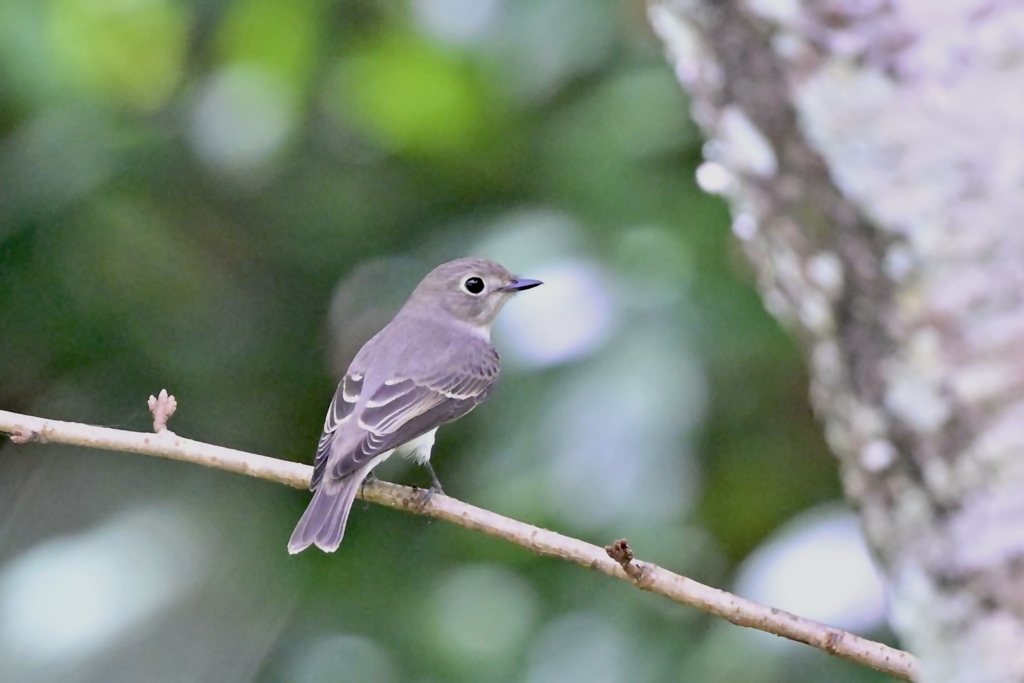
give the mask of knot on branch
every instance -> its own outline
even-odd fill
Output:
[[[626,539],[619,539],[610,545],[604,548],[609,557],[619,563],[623,570],[630,578],[639,583],[643,579],[644,573],[644,567],[639,563],[634,562],[635,556]]]
[[[16,431],[9,434],[9,438],[12,443],[19,444],[25,444],[33,441],[37,441],[41,443],[46,442],[43,436],[39,431],[33,430],[27,430],[23,431]]]

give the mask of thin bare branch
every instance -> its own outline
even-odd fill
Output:
[[[564,559],[628,582],[639,588],[726,619],[737,625],[758,629],[812,646],[839,657],[866,665],[904,680],[916,680],[917,664],[913,656],[903,651],[702,584],[652,564],[636,560],[626,541],[621,539],[607,549],[502,516],[437,493],[424,505],[420,490],[374,480],[362,487],[360,497],[371,502],[451,522],[514,543],[539,555]],[[0,410],[0,432],[7,432],[14,443],[40,442],[57,443],[164,457],[256,477],[300,488],[308,488],[312,467],[190,440],[165,430],[152,434],[135,432],[50,420]]]

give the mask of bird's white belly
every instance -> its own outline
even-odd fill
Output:
[[[428,462],[430,458],[432,447],[435,441],[436,428],[396,448],[395,452],[414,460],[421,464]]]

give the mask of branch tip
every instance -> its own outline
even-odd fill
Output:
[[[162,389],[158,396],[151,395],[148,400],[148,406],[153,416],[153,432],[158,433],[167,430],[167,422],[174,413],[177,407],[177,403],[174,395],[169,395],[166,389]]]

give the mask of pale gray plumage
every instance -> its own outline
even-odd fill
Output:
[[[427,466],[436,485],[429,459],[435,428],[463,416],[488,397],[500,373],[500,360],[490,341],[490,327],[499,311],[514,293],[537,286],[540,281],[517,278],[500,265],[487,259],[467,258],[440,265],[425,277],[393,320],[361,348],[340,383],[330,407],[316,453],[312,481],[313,499],[295,528],[287,548],[293,554],[313,544],[330,553],[340,546],[350,509],[361,485],[372,469],[396,450],[410,455]]]

